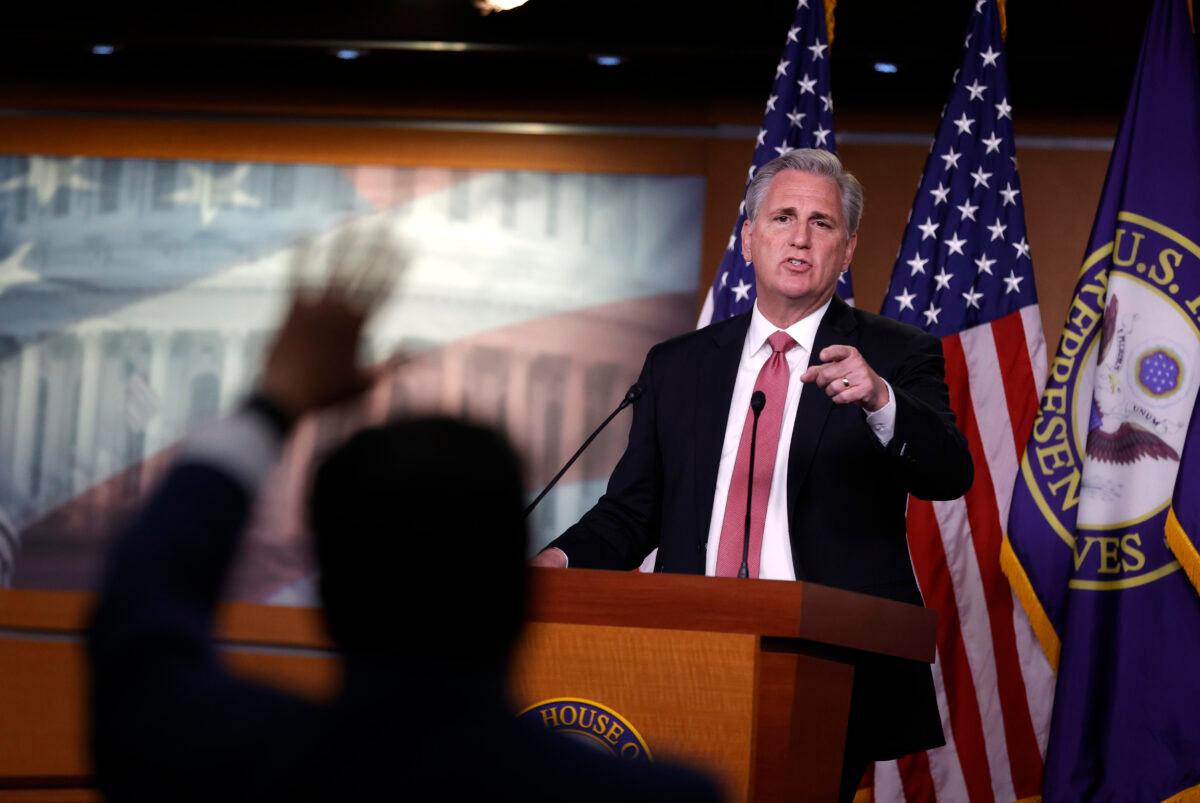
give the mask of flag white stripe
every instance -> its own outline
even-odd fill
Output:
[[[712,322],[714,307],[714,290],[710,287],[705,296],[705,300],[701,310],[697,324],[697,329],[702,328],[708,325]]]
[[[907,803],[904,792],[896,761],[876,762],[874,772],[873,791],[874,803]]]
[[[1036,398],[1041,398],[1048,377],[1047,368],[1047,349],[1042,326],[1039,307],[1037,304],[1024,307],[1020,310],[1036,388]]]
[[[946,742],[945,746],[928,752],[931,779],[937,800],[948,802],[969,800],[967,789],[952,730],[948,726],[949,703],[945,693],[941,662],[939,659],[933,664],[932,671],[939,709],[942,713]]]
[[[997,800],[1014,800],[1013,787],[1003,718],[1001,711],[988,608],[983,593],[983,585],[971,535],[965,498],[946,501],[934,501],[933,506],[944,545],[958,612],[960,630],[969,636],[962,639],[974,684],[993,788]]]
[[[1048,738],[1055,686],[1055,676],[1038,641],[1023,607],[1013,594],[1015,640],[1022,674],[1024,679],[1029,711],[1039,750],[1044,757]]]
[[[985,454],[1001,523],[1007,520],[1012,492],[1018,470],[1015,441],[1006,395],[999,390],[1004,386],[992,325],[988,324],[963,331],[960,335],[967,367],[967,373],[978,432]]]

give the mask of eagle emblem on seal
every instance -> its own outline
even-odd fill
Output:
[[[1097,367],[1100,373],[1092,403],[1086,443],[1086,455],[1093,460],[1121,465],[1132,464],[1143,458],[1179,461],[1179,453],[1156,433],[1126,418],[1122,401],[1123,392],[1119,372],[1127,359],[1124,348],[1126,332],[1119,324],[1119,297],[1114,293],[1105,307]],[[1139,359],[1138,381],[1155,395],[1162,395],[1177,387],[1181,367],[1166,350],[1153,350]]]

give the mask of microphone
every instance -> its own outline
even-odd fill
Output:
[[[750,445],[750,457],[747,490],[746,511],[744,527],[744,537],[742,559],[737,576],[741,578],[748,578],[748,554],[751,525],[751,505],[752,501],[757,429],[760,414],[765,406],[766,401],[765,392],[756,389],[751,398],[750,405],[753,414],[752,433]]]
[[[621,411],[635,403],[644,392],[644,386],[638,382],[631,386],[620,403],[588,437],[579,448],[524,511],[523,517],[527,518],[540,502],[570,468],[598,435]]]

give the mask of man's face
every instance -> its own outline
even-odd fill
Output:
[[[848,236],[838,186],[833,179],[793,170],[785,170],[774,177],[753,221],[745,220],[742,232],[743,257],[754,264],[759,308],[768,316],[801,317],[818,308],[833,294],[841,271],[850,265],[858,235]]]

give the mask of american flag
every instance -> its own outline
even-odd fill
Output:
[[[798,148],[821,148],[837,153],[833,124],[829,59],[830,55],[824,0],[798,0],[794,21],[787,33],[782,56],[776,67],[773,86],[767,101],[747,179],[747,185],[757,170],[772,159]],[[744,201],[739,207],[738,215],[721,262],[699,318],[698,328],[749,311],[756,297],[754,270],[742,257],[740,233],[746,217]],[[838,295],[853,305],[853,291],[848,270],[839,278]]]
[[[976,470],[973,488],[962,499],[934,503],[911,499],[908,511],[908,538],[914,566],[926,604],[939,612],[935,680],[947,746],[876,767],[875,800],[1006,802],[1040,796],[1044,752],[1053,693],[1053,674],[999,566],[1000,549],[1014,484],[1045,379],[1045,351],[1016,163],[1012,113],[997,0],[977,0],[970,17],[961,63],[918,188],[882,313],[941,337],[951,401],[971,450]]]

